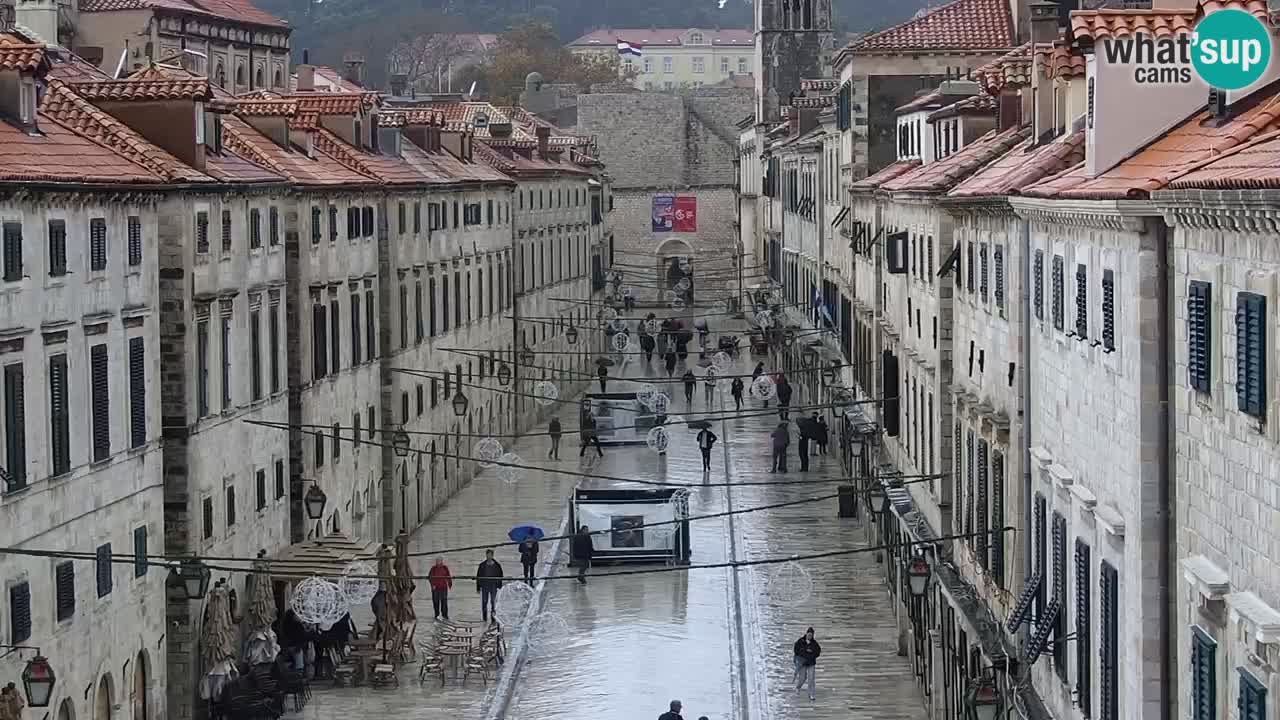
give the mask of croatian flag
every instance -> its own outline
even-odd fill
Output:
[[[640,48],[620,39],[617,42],[617,51],[619,55],[641,56],[641,52]]]

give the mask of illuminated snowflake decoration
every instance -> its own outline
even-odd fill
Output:
[[[523,475],[523,460],[518,454],[512,453],[504,453],[497,460],[498,465],[497,470],[497,476],[503,482],[510,485],[516,484]]]
[[[636,400],[642,405],[650,409],[655,398],[659,394],[656,386],[650,383],[645,383],[640,385],[636,392]]]
[[[614,335],[611,341],[612,346],[616,351],[621,352],[627,351],[632,343],[629,334],[623,333],[619,333]]]
[[[771,377],[767,375],[761,375],[754,380],[751,385],[751,394],[756,397],[763,400],[772,400],[776,395],[776,386]]]
[[[522,582],[507,582],[502,585],[497,594],[493,614],[494,618],[503,626],[509,628],[514,628],[524,623],[534,599],[534,588],[527,584]]]
[[[539,613],[529,620],[527,656],[533,658],[552,654],[570,641],[570,633],[568,623],[557,613],[549,611]]]
[[[535,383],[532,388],[532,393],[537,403],[543,406],[548,406],[556,402],[559,398],[559,394],[558,387],[551,381],[542,380]]]
[[[814,584],[811,574],[794,559],[785,563],[767,566],[764,575],[764,585],[770,600],[786,607],[795,607],[807,603],[811,597],[814,589]]]
[[[681,488],[674,491],[668,501],[673,505],[676,519],[685,519],[689,517],[689,504],[691,496],[691,491],[685,488]]]
[[[687,258],[681,258],[679,261],[679,266],[682,271],[687,272],[691,269],[691,261]]]
[[[354,606],[359,606],[370,602],[379,589],[379,580],[376,567],[370,563],[362,561],[353,561],[347,565],[339,585],[349,605]]]
[[[305,623],[330,627],[344,616],[348,610],[348,600],[339,584],[317,577],[310,577],[296,584],[290,603],[290,607],[301,621]]]
[[[682,277],[676,282],[675,286],[676,290],[683,292],[687,291],[691,288],[692,284],[690,280],[686,277]]]
[[[670,307],[675,310],[681,310],[686,308],[687,304],[683,298],[677,297],[670,301]]]
[[[632,288],[629,286],[623,286],[620,291],[623,297],[628,297],[632,296],[633,292]]]
[[[659,392],[653,399],[650,408],[654,414],[663,415],[667,413],[670,403],[670,397],[665,393]]]
[[[644,322],[644,326],[647,332],[652,335],[658,334],[660,330],[660,323],[655,319],[649,319]]]
[[[773,322],[773,317],[771,312],[767,310],[762,310],[756,314],[755,319],[756,324],[761,328],[764,329],[770,328]]]
[[[489,467],[504,454],[504,449],[501,443],[497,439],[490,437],[486,437],[476,442],[473,447],[473,452],[481,467]]]
[[[666,452],[670,442],[670,436],[665,426],[658,426],[650,429],[646,436],[646,443],[650,449],[660,454]]]
[[[732,368],[733,360],[731,356],[726,352],[717,352],[712,359],[712,364],[715,369],[721,373],[726,373]]]
[[[617,319],[619,315],[616,309],[610,307],[606,307],[601,310],[600,317],[603,322],[607,324],[612,322]]]
[[[623,333],[626,329],[626,321],[620,317],[615,319],[608,324],[608,327],[616,333]]]

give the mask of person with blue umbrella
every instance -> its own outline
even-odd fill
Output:
[[[519,543],[518,549],[525,582],[532,586],[535,575],[534,569],[537,563],[539,551],[539,541],[546,535],[540,527],[529,525],[513,527],[509,533],[509,538],[513,541]]]

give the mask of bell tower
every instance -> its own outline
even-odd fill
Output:
[[[832,0],[755,0],[754,32],[757,76],[756,81],[757,96],[756,117],[759,122],[780,120],[780,108],[788,103],[791,96],[800,92],[800,79],[825,78],[831,76],[832,36]]]

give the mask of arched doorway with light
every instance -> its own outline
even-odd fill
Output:
[[[689,242],[678,238],[671,238],[662,242],[655,251],[656,259],[656,276],[658,280],[657,294],[659,301],[665,303],[668,291],[675,292],[684,299],[686,303],[692,304],[694,297],[694,281],[693,270],[694,252]],[[681,292],[676,286],[681,280],[688,278],[689,286],[687,290]]]
[[[132,699],[132,720],[151,720],[148,707],[149,662],[145,650],[139,652],[135,660]]]
[[[113,681],[110,674],[104,674],[99,681],[94,708],[93,720],[113,720],[113,713],[115,702]]]

